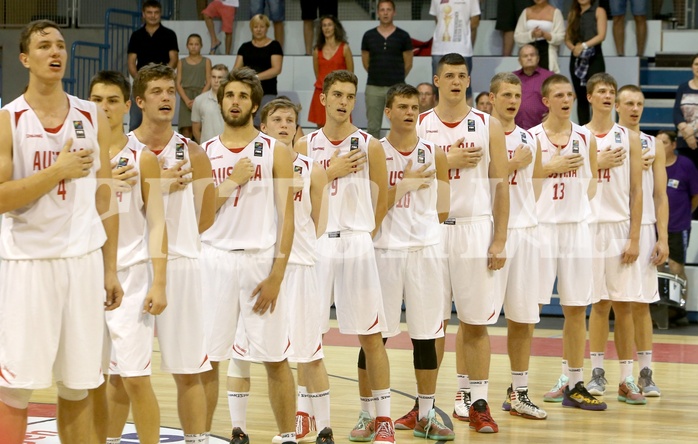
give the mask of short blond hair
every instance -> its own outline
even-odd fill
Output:
[[[271,25],[271,23],[269,19],[266,15],[262,14],[256,14],[250,19],[249,24],[251,30],[252,30],[255,24],[261,22],[268,29]]]

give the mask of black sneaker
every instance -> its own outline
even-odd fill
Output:
[[[316,444],[334,444],[333,435],[332,429],[329,427],[325,427],[323,430],[318,433],[316,440]]]
[[[245,432],[244,433],[240,427],[235,427],[232,431],[232,436],[230,442],[230,444],[248,444],[250,443],[248,435]]]
[[[598,400],[588,392],[582,381],[578,381],[572,390],[569,386],[565,389],[564,396],[562,403],[563,407],[574,407],[586,410],[597,411],[606,410],[607,404]]]

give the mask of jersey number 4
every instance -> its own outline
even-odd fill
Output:
[[[62,200],[66,200],[67,191],[66,190],[65,180],[61,180],[58,185],[57,188],[57,195],[61,196]]]

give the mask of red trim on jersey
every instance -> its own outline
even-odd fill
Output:
[[[271,139],[268,138],[260,135],[260,138],[267,142],[268,145],[271,145]]]
[[[505,136],[509,136],[511,134],[515,131],[516,131],[516,128],[511,131],[507,132],[505,130]]]
[[[136,157],[137,159],[137,154],[136,150],[130,149],[129,149],[133,155],[135,160]]]
[[[52,134],[57,134],[61,129],[64,123],[62,123],[58,126],[53,128],[44,128],[45,131]]]
[[[485,121],[485,117],[483,112],[482,114],[481,112],[476,110],[473,108],[471,108],[471,112],[481,118],[481,119],[484,125]]]
[[[145,367],[142,369],[144,370],[149,368],[151,364],[151,360],[149,360]]]
[[[81,110],[83,109],[76,108],[76,110],[83,114],[88,120],[93,127],[94,127],[94,124],[92,120],[91,114],[87,111]]]
[[[374,323],[366,330],[369,331],[375,327],[379,322],[379,318],[377,313]]]
[[[226,147],[228,150],[236,154],[237,154],[243,151],[246,147],[236,148],[230,148]]]
[[[429,110],[423,113],[418,116],[418,122],[420,125],[426,116],[427,116],[434,111],[432,110],[434,109],[430,110]]]
[[[206,151],[208,151],[208,147],[218,139],[218,141],[220,136],[217,136],[217,139],[212,139],[205,144],[204,149]]]
[[[288,351],[291,346],[291,343],[290,338],[286,340],[289,342],[287,342],[287,346],[285,350],[284,349],[284,354]]]
[[[150,149],[150,151],[154,153],[158,157],[163,150],[162,149],[160,150]]]
[[[606,133],[602,134],[595,134],[595,137],[599,138],[603,138],[607,136],[608,134],[609,133]]]
[[[180,141],[188,145],[188,144],[190,140],[186,138],[185,137],[178,134],[176,134],[176,137],[180,139]]]
[[[432,146],[428,144],[423,141],[420,141],[422,145],[423,145],[431,152],[429,153],[433,153],[432,148]]]
[[[7,380],[3,374],[2,369],[2,367],[0,367],[0,378],[2,378],[7,384],[11,384],[10,381]]]
[[[306,169],[310,169],[310,168],[309,164],[310,165],[308,161],[304,159],[301,159],[302,162],[306,165]]]
[[[398,152],[398,153],[405,157],[409,156],[414,152],[414,148],[412,151],[406,152],[400,151],[396,149],[394,150]]]
[[[588,144],[588,140],[587,142],[585,134],[575,131],[583,140],[585,144]],[[569,141],[568,142],[569,144]]]
[[[328,140],[332,145],[337,146],[343,142],[343,141],[347,139],[346,138],[338,141],[333,141],[329,139]]]
[[[368,139],[368,134],[360,130],[359,129],[359,133],[363,136],[364,140],[365,143]]]
[[[623,127],[619,125],[618,124],[618,128],[619,128],[624,132],[622,133],[626,133],[626,129]]]
[[[493,311],[489,318],[487,319],[489,320],[493,318],[497,313],[498,312]]]
[[[315,355],[322,350],[322,342],[320,342],[316,350],[313,354],[313,356]]]
[[[533,134],[528,130],[523,130],[530,136],[533,140]]]
[[[204,366],[207,361],[209,360],[208,355],[205,355],[205,356],[200,366],[200,368]]]
[[[439,334],[443,329],[443,321],[442,321],[439,327],[435,333],[435,334]]]
[[[314,138],[318,135],[318,132],[317,131],[310,134],[310,142],[312,142]]]
[[[439,118],[442,124],[451,129],[455,128],[463,122],[467,116],[467,114],[464,118],[457,122],[445,122]]]
[[[28,111],[28,109],[26,109],[19,111],[15,112],[15,125],[18,125],[19,118],[21,117],[24,112]]]

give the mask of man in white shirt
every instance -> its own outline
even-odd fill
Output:
[[[224,128],[224,123],[217,98],[217,93],[222,80],[228,75],[228,68],[223,64],[217,64],[211,68],[211,89],[201,94],[195,98],[192,110],[192,129],[195,140],[199,143],[202,143],[221,134]]]

